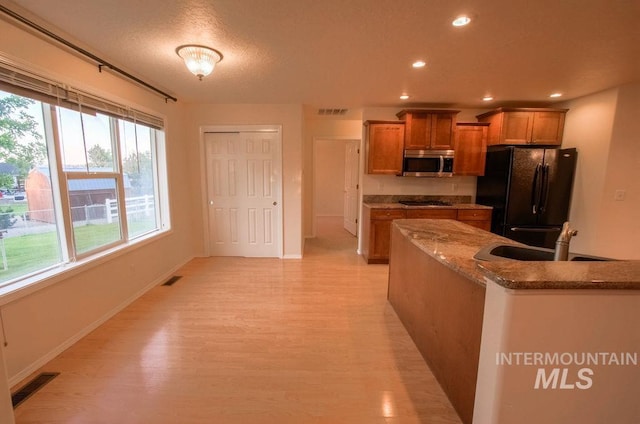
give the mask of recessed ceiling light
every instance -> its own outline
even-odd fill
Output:
[[[401,100],[406,100],[410,98],[410,96],[406,94],[402,94],[400,97]]]
[[[459,27],[467,25],[471,22],[471,18],[470,17],[465,15],[461,15],[452,21],[452,25],[456,27]]]
[[[490,101],[494,99],[492,96],[486,95],[488,96],[485,96],[481,99],[484,101]]]
[[[415,61],[412,65],[413,68],[421,68],[426,66],[426,62],[421,60],[417,60],[419,61]]]
[[[555,92],[557,93],[553,93],[549,95],[549,97],[554,98],[561,97],[562,95],[562,93]]]

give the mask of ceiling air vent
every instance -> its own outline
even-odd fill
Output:
[[[330,116],[345,115],[348,111],[348,109],[338,108],[320,108],[322,109],[318,109],[318,115],[326,115]]]

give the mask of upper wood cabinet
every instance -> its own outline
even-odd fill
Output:
[[[531,108],[500,108],[477,116],[479,122],[490,123],[488,141],[488,145],[506,144],[511,145],[531,144],[552,146],[561,144],[565,117],[567,109]]]
[[[405,127],[404,123],[396,121],[366,121],[365,124],[368,150],[367,161],[367,173],[374,174],[402,175],[402,170]]]
[[[454,175],[476,176],[480,176],[484,175],[489,123],[458,123],[456,126],[456,131],[454,149],[455,149],[454,168]]]
[[[408,150],[420,150],[435,149],[448,150],[453,149],[456,120],[456,116],[460,111],[448,110],[432,110],[410,109],[401,111],[395,116],[405,121],[405,129],[404,148]]]

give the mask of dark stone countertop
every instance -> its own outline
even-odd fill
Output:
[[[614,261],[606,262],[572,261],[557,262],[551,261],[531,262],[507,260],[495,261],[481,261],[473,258],[476,252],[490,243],[501,243],[519,246],[517,242],[470,226],[455,220],[402,219],[393,221],[393,225],[398,227],[402,234],[426,254],[453,270],[482,285],[486,285],[487,278],[508,289],[593,289],[640,290],[640,261]]]

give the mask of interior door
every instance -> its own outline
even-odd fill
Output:
[[[281,168],[281,140],[279,131],[255,131],[253,132],[237,132],[205,133],[205,146],[207,182],[209,241],[209,256],[282,257]]]
[[[345,165],[344,188],[344,211],[343,216],[344,224],[344,228],[352,234],[357,236],[358,201],[358,192],[359,150],[357,141],[350,141],[345,144]]]

